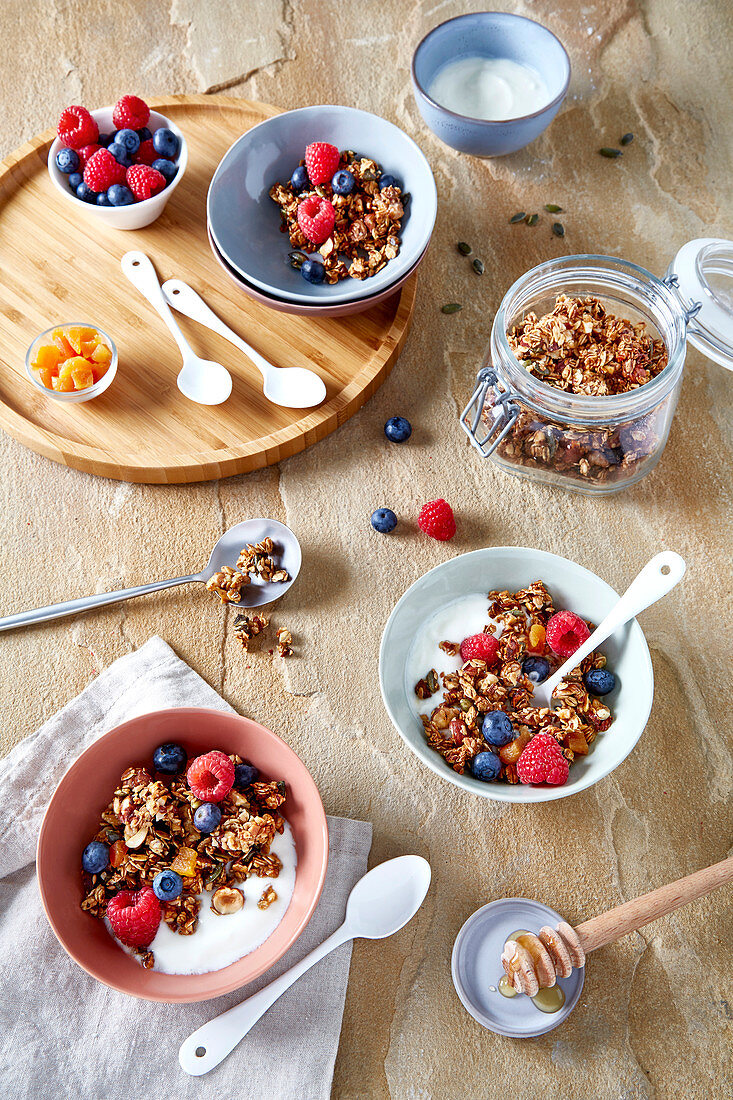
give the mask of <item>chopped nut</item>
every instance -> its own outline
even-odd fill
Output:
[[[290,631],[284,628],[277,629],[277,646],[279,655],[284,658],[293,654],[292,643],[292,635]]]
[[[271,885],[268,885],[257,903],[258,908],[263,910],[268,908],[273,902],[277,900],[277,894]]]
[[[215,891],[212,897],[211,909],[219,915],[229,915],[240,910],[244,905],[244,896],[240,890],[234,887],[222,887]]]

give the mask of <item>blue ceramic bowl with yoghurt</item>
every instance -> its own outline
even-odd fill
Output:
[[[440,140],[459,151],[484,158],[513,153],[535,140],[554,119],[567,93],[571,71],[568,55],[559,39],[543,25],[522,16],[498,12],[481,12],[458,16],[435,27],[420,41],[413,56],[411,71],[415,100],[425,122]]]

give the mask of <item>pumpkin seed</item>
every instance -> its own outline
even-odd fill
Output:
[[[459,311],[463,308],[461,304],[457,303],[449,303],[441,307],[441,312],[445,314],[453,314]]]
[[[465,712],[469,711],[473,705],[471,701],[464,697],[460,699],[459,705],[461,709]]]
[[[620,140],[620,144],[623,146],[629,145],[634,139],[634,135],[631,131],[623,135]]]
[[[621,150],[613,148],[607,147],[603,147],[599,149],[600,155],[610,159],[615,159],[623,155]]]
[[[550,213],[558,213],[563,212],[561,207],[558,204],[549,203],[544,206],[545,210]]]
[[[377,176],[373,169],[366,169],[361,175],[361,179],[364,181],[377,181]]]
[[[565,233],[564,227],[560,222],[554,222],[552,228],[552,233],[559,237],[564,237]]]
[[[538,223],[539,219],[539,215],[536,213],[526,216],[526,222],[528,226],[534,226]]]
[[[426,682],[430,690],[433,694],[437,691],[439,686],[437,676],[434,670],[432,668],[426,677]]]
[[[512,216],[509,220],[509,224],[516,224],[525,220],[526,215],[525,212],[518,212]]]
[[[484,264],[479,258],[473,260],[472,266],[475,272],[479,275],[483,275],[485,269]]]
[[[457,244],[457,249],[462,255],[467,256],[472,252],[471,246],[467,243],[463,241],[459,241]]]
[[[301,268],[303,263],[309,258],[303,251],[296,250],[288,254],[290,266],[297,270]]]

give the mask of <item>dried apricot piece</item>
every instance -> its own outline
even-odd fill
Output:
[[[71,375],[75,388],[79,390],[90,387],[94,382],[93,372],[89,366],[72,370]]]
[[[111,866],[115,868],[121,866],[124,861],[127,852],[127,848],[125,844],[121,839],[111,844],[109,856]]]
[[[41,382],[47,389],[53,389],[52,383],[54,376],[49,368],[36,368]]]
[[[55,330],[53,336],[54,341],[63,354],[64,358],[69,358],[74,356],[77,353],[61,330]]]
[[[61,355],[60,349],[55,344],[41,345],[36,352],[35,360],[32,365],[40,370],[51,370],[58,365]]]
[[[91,358],[94,362],[101,363],[108,363],[111,361],[112,355],[110,348],[104,343],[99,343],[91,354]]]
[[[196,874],[197,851],[186,847],[180,847],[170,866],[172,870],[183,876],[192,877]]]

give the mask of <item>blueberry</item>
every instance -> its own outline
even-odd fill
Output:
[[[470,765],[471,771],[475,778],[485,782],[493,781],[497,779],[502,769],[502,764],[500,758],[494,752],[484,751],[477,754],[472,760]]]
[[[236,787],[241,788],[245,788],[257,780],[259,773],[258,769],[247,762],[244,762],[235,766],[235,778],[234,782]]]
[[[300,269],[302,277],[312,284],[320,284],[324,281],[325,275],[325,270],[323,264],[316,260],[306,259],[302,264]]]
[[[107,196],[112,206],[124,206],[133,204],[135,200],[134,196],[127,186],[120,184],[114,184],[107,190]]]
[[[178,172],[178,165],[167,159],[160,158],[153,161],[152,167],[163,175],[167,184],[171,182]]]
[[[118,163],[127,168],[132,165],[133,159],[126,146],[119,142],[113,141],[108,147],[108,151],[114,156]]]
[[[482,733],[484,738],[489,744],[499,747],[506,745],[515,738],[516,734],[511,721],[502,710],[488,711],[484,717],[482,725]]]
[[[179,874],[169,868],[160,872],[154,877],[153,884],[153,891],[160,901],[170,901],[176,899],[181,894],[183,886],[183,881]]]
[[[355,184],[355,180],[351,172],[347,170],[339,170],[333,176],[331,182],[332,189],[336,194],[347,195],[353,191]]]
[[[105,148],[107,148],[111,143],[114,136],[110,133],[100,133],[97,140],[97,144]]]
[[[393,511],[387,508],[379,508],[373,512],[371,519],[371,523],[374,529],[381,533],[389,533],[397,526],[397,517]]]
[[[398,187],[399,185],[395,177],[389,174],[383,174],[379,180],[379,189],[381,190],[389,186]]]
[[[164,743],[156,748],[153,755],[153,762],[156,770],[164,774],[178,774],[184,769],[187,759],[187,755],[183,748],[178,744],[174,743]]]
[[[152,134],[149,128],[146,126],[136,131],[138,137],[141,143],[152,138]]]
[[[202,803],[195,811],[193,820],[195,828],[201,833],[210,834],[217,828],[221,821],[222,816],[220,808],[216,805],[212,803]]]
[[[57,169],[65,174],[77,173],[79,166],[79,156],[75,150],[68,148],[61,148],[55,157]]]
[[[537,656],[529,656],[524,659],[522,666],[522,671],[533,683],[538,684],[544,682],[550,674],[550,664],[548,660],[543,657]]]
[[[110,201],[106,192],[102,192],[97,194],[96,201],[96,205],[99,206],[109,207],[112,205]]]
[[[118,131],[115,138],[115,144],[124,146],[130,156],[134,156],[140,146],[140,139],[137,133],[131,129],[125,128]]]
[[[91,190],[83,180],[76,189],[76,196],[83,201],[90,203],[96,203],[97,193]]]
[[[85,847],[82,857],[82,864],[83,870],[90,874],[96,874],[101,872],[108,866],[109,860],[109,846],[99,841],[92,841]]]
[[[158,155],[167,159],[174,159],[178,154],[180,143],[176,134],[171,130],[167,128],[159,128],[153,135],[153,148]]]
[[[614,674],[604,669],[592,669],[585,674],[583,678],[588,692],[596,696],[603,696],[613,691],[616,685],[616,678]]]
[[[69,175],[68,180],[69,185],[71,189],[75,192],[78,187],[81,183],[83,179],[82,174],[78,172],[74,172]]]
[[[307,171],[304,166],[298,166],[294,171],[291,177],[291,185],[294,191],[299,192],[305,189],[309,183],[309,179]]]
[[[384,427],[384,431],[387,438],[391,441],[397,443],[401,443],[407,440],[411,436],[412,430],[410,422],[406,418],[399,416],[394,416],[387,421]]]

